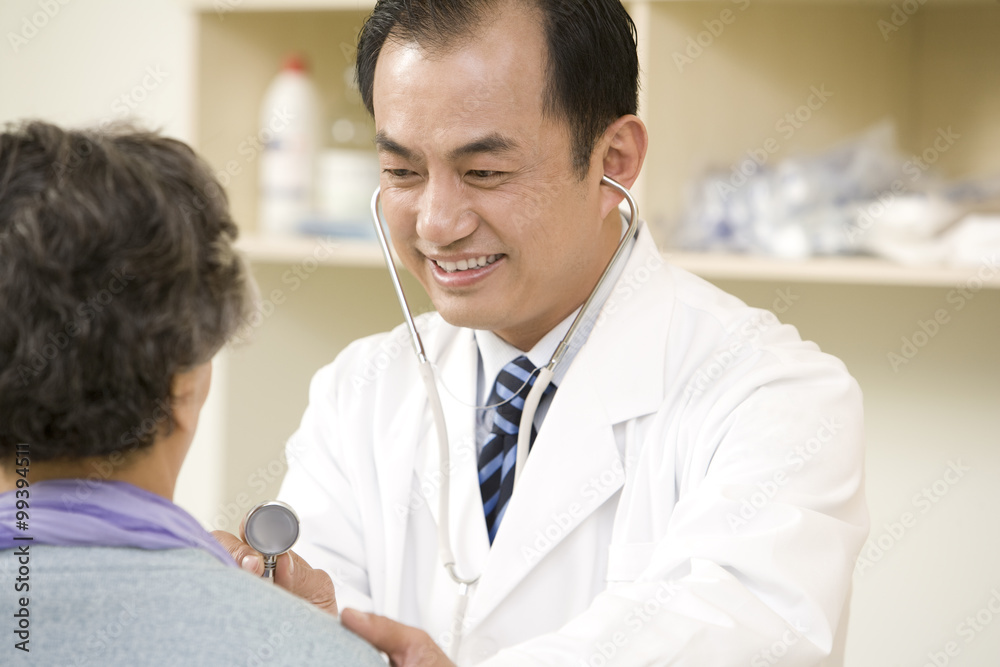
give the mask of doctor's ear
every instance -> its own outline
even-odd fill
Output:
[[[601,160],[602,174],[608,176],[627,188],[632,188],[642,168],[648,145],[648,133],[644,124],[637,116],[627,115],[621,117],[609,126],[595,147],[595,157]],[[624,199],[616,190],[604,187],[601,193],[601,209],[602,217],[606,217]]]

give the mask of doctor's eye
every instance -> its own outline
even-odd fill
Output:
[[[494,180],[503,176],[504,172],[492,170],[471,170],[467,172],[468,176],[476,180],[485,181]]]
[[[412,175],[415,172],[405,169],[384,169],[383,172],[395,178],[406,178]]]

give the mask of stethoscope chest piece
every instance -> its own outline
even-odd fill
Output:
[[[293,509],[288,505],[280,501],[266,501],[255,506],[247,514],[244,526],[244,532],[247,544],[263,554],[265,567],[263,578],[272,580],[278,557],[291,549],[299,535],[299,520]]]

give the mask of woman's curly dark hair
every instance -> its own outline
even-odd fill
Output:
[[[17,444],[28,443],[32,460],[79,459],[141,449],[174,427],[170,390],[175,375],[209,360],[225,344],[245,318],[251,303],[247,269],[233,246],[237,233],[224,193],[207,166],[182,142],[126,126],[106,130],[68,131],[47,123],[33,122],[7,127],[0,135],[0,461],[10,461]]]

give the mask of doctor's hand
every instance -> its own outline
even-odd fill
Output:
[[[391,620],[382,616],[360,612],[352,609],[345,609],[341,616],[341,624],[389,656],[392,667],[456,667],[426,632]]]
[[[331,578],[325,571],[313,568],[292,550],[278,557],[274,576],[275,584],[302,598],[327,612],[336,616],[338,611],[334,586]],[[241,568],[261,577],[264,571],[264,560],[261,554],[236,536],[224,531],[213,531],[212,535],[229,553]]]

